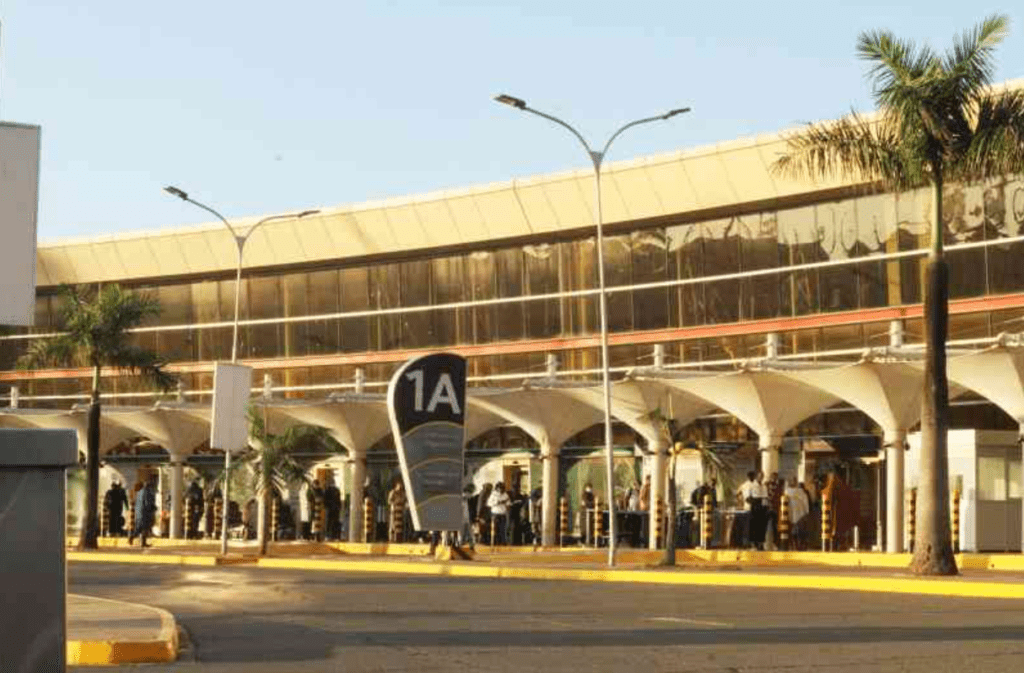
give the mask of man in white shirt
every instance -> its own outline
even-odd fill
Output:
[[[791,526],[791,536],[798,549],[803,547],[805,518],[809,512],[809,501],[806,492],[800,487],[796,477],[791,477],[785,493],[789,503],[789,511]]]
[[[510,502],[510,498],[506,491],[502,482],[498,482],[495,486],[488,501],[488,506],[491,508],[492,524],[496,539],[492,541],[492,545],[503,545],[507,544],[508,510]]]
[[[759,550],[763,551],[769,516],[768,500],[769,496],[768,488],[764,483],[764,472],[758,472],[751,490],[751,508],[750,512],[751,522],[751,537],[750,542]]]
[[[742,540],[740,540],[740,547],[746,547],[751,543],[752,539],[753,528],[751,524],[752,514],[752,506],[755,499],[755,493],[757,489],[756,477],[756,473],[752,471],[747,473],[748,480],[741,485],[737,491],[742,507],[746,512],[743,518],[742,535]]]

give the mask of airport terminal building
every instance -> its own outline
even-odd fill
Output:
[[[860,494],[861,546],[902,549],[902,487],[914,483],[913,457],[902,458],[909,432],[912,457],[916,416],[907,410],[889,420],[867,400],[834,387],[837,367],[875,367],[878,398],[904,394],[906,410],[914,408],[915,348],[922,342],[922,282],[932,208],[930,189],[893,194],[874,184],[839,181],[797,182],[775,176],[770,166],[785,149],[784,133],[608,164],[603,175],[611,368],[619,389],[614,442],[622,459],[623,487],[653,473],[653,497],[663,497],[666,448],[676,441],[720,451],[737,476],[759,466],[805,480],[835,468]],[[384,201],[323,209],[317,215],[262,225],[246,247],[241,292],[240,360],[257,370],[253,393],[288,419],[327,424],[350,453],[335,475],[354,503],[386,481],[397,464],[387,431],[361,420],[379,412],[343,411],[382,394],[393,369],[413,355],[447,349],[467,356],[478,422],[468,421],[467,479],[545,487],[545,531],[553,530],[555,488],[575,504],[586,481],[604,497],[600,398],[591,394],[601,374],[592,171],[582,170]],[[179,503],[184,471],[214,464],[200,408],[209,404],[213,362],[230,358],[236,251],[228,232],[219,224],[43,243],[38,247],[35,335],[52,331],[61,284],[119,284],[156,295],[164,308],[160,318],[136,334],[138,343],[161,353],[183,384],[175,394],[156,394],[137,378],[104,372],[107,409],[103,450],[111,467],[165,462]],[[1011,176],[975,185],[948,185],[944,195],[945,232],[950,270],[950,345],[952,358],[998,355],[1016,363],[1016,341],[998,335],[1023,331],[1024,305],[1024,177]],[[1004,396],[988,391],[954,366],[951,455],[968,467],[950,469],[977,525],[960,543],[965,548],[1020,549],[1022,476],[1015,395],[1024,398],[1020,380],[1005,366]],[[0,409],[0,424],[75,427],[73,405],[86,401],[91,373],[86,370],[17,370],[14,363],[32,336],[16,332],[0,339],[0,387],[12,391],[10,409]],[[684,499],[703,476],[699,453],[687,454],[675,468]],[[666,439],[652,420],[656,411],[673,419]],[[185,423],[162,418],[176,408],[191,410]]]

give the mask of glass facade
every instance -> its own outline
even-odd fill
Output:
[[[558,350],[563,370],[586,370],[599,366],[597,344],[544,346],[546,342],[596,335],[599,327],[597,295],[572,295],[597,287],[595,244],[588,231],[575,239],[543,241],[443,255],[429,254],[397,261],[252,274],[242,277],[241,319],[266,321],[241,326],[239,351],[242,358],[286,359],[339,354],[371,354],[362,365],[369,380],[386,381],[392,366],[373,352],[502,344],[501,352],[471,357],[471,377],[543,371],[545,350]],[[805,206],[611,234],[606,237],[609,326],[611,334],[721,326],[749,321],[786,319],[920,303],[924,257],[904,254],[927,248],[932,194],[926,189],[902,194],[870,194]],[[1024,242],[1012,240],[1024,234],[1024,179],[1002,179],[981,185],[949,186],[944,197],[946,245],[970,244],[969,248],[949,250],[951,300],[1024,292]],[[136,334],[136,340],[177,364],[230,358],[234,278],[137,286],[158,296],[164,311],[152,325],[169,328]],[[887,325],[852,318],[845,324],[783,331],[783,353],[817,352],[884,344]],[[764,354],[762,334],[689,337],[682,331],[677,339],[667,338],[669,361],[718,361]],[[355,365],[280,362],[276,384],[303,386],[351,381]],[[1006,309],[951,316],[951,339],[984,337],[1008,328],[1023,312]],[[611,350],[612,366],[649,364],[650,346],[618,345]],[[56,322],[55,288],[42,288],[37,299],[37,330],[46,331]],[[81,390],[81,381],[39,380],[22,387],[23,394],[67,394]],[[25,340],[0,341],[0,370],[12,370]],[[503,299],[513,301],[488,305],[430,308],[440,305]],[[206,374],[186,375],[189,389],[205,388]],[[139,386],[128,378],[114,382],[118,392]],[[909,320],[908,339],[920,339],[921,329]],[[423,308],[412,312],[371,313],[402,308]],[[541,345],[518,349],[515,343],[530,340]],[[531,302],[527,297],[570,293]],[[336,314],[312,320],[282,320]]]

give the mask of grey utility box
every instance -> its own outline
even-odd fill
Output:
[[[64,672],[66,667],[66,592],[65,537],[66,515],[66,469],[78,463],[76,433],[72,430],[0,429],[0,673],[23,673]]]

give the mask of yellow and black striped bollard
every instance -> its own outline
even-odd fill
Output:
[[[105,537],[110,537],[110,509],[108,503],[104,502],[101,508],[100,536]]]
[[[712,543],[713,531],[713,511],[711,498],[710,494],[706,493],[703,498],[702,519],[702,548],[706,549],[710,549]]]
[[[404,515],[405,505],[404,500],[398,499],[392,508],[391,542],[402,542],[404,539]]]
[[[599,548],[601,539],[604,534],[604,525],[602,513],[602,503],[599,499],[595,500],[594,516],[595,520],[594,525],[594,546]]]
[[[781,499],[780,508],[780,512],[778,524],[779,540],[781,549],[788,549],[790,540],[790,505],[788,496],[783,495]]]
[[[951,532],[953,552],[960,553],[960,506],[961,494],[959,489],[954,490],[951,509]]]
[[[569,531],[569,516],[568,499],[565,497],[561,497],[559,505],[559,546],[563,546],[565,537]]]
[[[831,495],[828,491],[822,493],[821,525],[822,551],[832,551],[832,519],[831,521],[832,507]]]
[[[219,540],[222,536],[223,530],[223,520],[224,502],[222,496],[217,496],[214,501],[214,537]]]
[[[364,497],[363,523],[364,542],[368,543],[373,542],[375,537],[374,524],[374,504],[372,499],[368,496]]]
[[[907,493],[908,502],[907,507],[907,521],[908,549],[913,554],[915,544],[916,532],[916,500],[917,490],[914,488]]]
[[[183,529],[184,527],[184,535],[185,539],[192,539],[194,536],[194,531],[192,527],[192,523],[194,519],[194,504],[192,500],[186,497],[184,500],[185,519]]]
[[[665,504],[662,498],[658,498],[656,502],[656,511],[653,513],[655,517],[655,531],[656,547],[660,548],[663,546],[664,534],[664,530]]]

